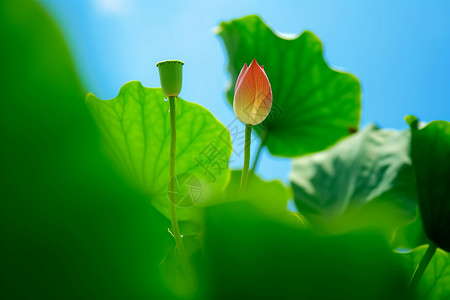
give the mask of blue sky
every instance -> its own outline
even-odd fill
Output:
[[[66,38],[86,90],[104,99],[114,98],[123,84],[132,80],[138,80],[148,87],[160,86],[156,62],[167,59],[179,59],[185,61],[182,98],[206,106],[225,126],[234,120],[232,109],[226,102],[224,92],[229,80],[226,70],[227,60],[225,50],[220,40],[214,33],[214,29],[220,22],[250,14],[258,14],[277,32],[298,34],[305,30],[313,31],[323,41],[325,58],[331,66],[356,74],[362,85],[362,99],[363,105],[361,126],[373,122],[382,127],[401,129],[407,128],[403,118],[406,114],[416,114],[422,121],[450,120],[450,1],[374,1],[352,0],[256,1],[202,1],[88,0],[39,0],[59,24]],[[291,160],[271,157],[267,152],[263,152],[258,171],[266,179],[279,178],[287,183]],[[242,160],[235,156],[232,167],[242,167]]]

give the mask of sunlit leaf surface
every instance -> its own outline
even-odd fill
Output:
[[[170,202],[168,194],[169,174],[170,126],[169,104],[160,88],[146,88],[136,81],[125,84],[121,89],[118,96],[111,100],[100,100],[92,94],[88,95],[87,102],[103,135],[106,147],[120,170],[134,183],[142,189],[152,200],[154,205],[167,216],[170,217]],[[228,130],[207,110],[201,106],[178,98],[177,103],[177,123],[176,180],[179,217],[187,217],[193,210],[193,206],[204,204],[211,195],[224,189],[229,176],[228,163],[232,148]]]
[[[435,300],[450,299],[450,257],[448,253],[438,248],[421,278],[417,287],[417,299]],[[412,275],[426,251],[428,245],[424,245],[415,249],[409,253],[403,254],[407,260],[410,268],[410,272]]]

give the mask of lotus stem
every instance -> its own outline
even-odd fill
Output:
[[[176,102],[177,98],[174,96],[169,96],[170,118],[171,135],[170,146],[170,170],[169,193],[171,205],[171,216],[172,232],[174,236],[177,247],[182,247],[182,240],[179,228],[176,214],[175,197],[175,165],[176,143]]]
[[[411,292],[415,290],[423,274],[435,253],[437,249],[437,245],[432,242],[431,241],[424,255],[416,269],[409,283],[409,284],[408,288]]]
[[[240,197],[244,197],[246,192],[246,188],[248,179],[249,164],[250,158],[250,151],[251,139],[252,125],[250,124],[246,124],[245,129],[245,139],[244,160],[244,164],[242,172],[240,187],[239,194]]]

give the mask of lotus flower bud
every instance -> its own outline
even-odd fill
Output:
[[[269,80],[264,70],[264,67],[259,65],[255,59],[254,59],[248,68],[245,63],[237,79],[235,89],[233,105],[234,112],[240,121],[246,124],[256,125],[264,121],[270,112],[272,105],[272,92]]]
[[[168,97],[173,96],[177,97],[181,91],[182,83],[182,67],[184,63],[178,60],[168,60],[157,63],[157,66],[159,70],[161,85],[165,95]]]

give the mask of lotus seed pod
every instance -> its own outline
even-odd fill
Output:
[[[182,67],[184,63],[178,60],[168,60],[157,63],[159,71],[161,86],[164,92],[167,97],[173,96],[177,97],[181,91],[182,83]]]

